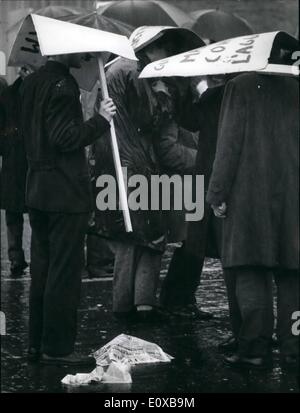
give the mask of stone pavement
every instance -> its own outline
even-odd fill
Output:
[[[213,320],[207,322],[178,319],[172,318],[162,325],[150,326],[134,324],[129,326],[114,319],[111,313],[112,279],[83,280],[81,305],[79,311],[79,330],[77,344],[77,351],[84,353],[96,350],[121,333],[130,334],[156,343],[175,358],[171,364],[163,365],[134,367],[132,371],[133,382],[131,385],[103,384],[71,388],[64,388],[59,381],[67,374],[87,371],[83,370],[27,363],[26,359],[28,312],[28,296],[30,279],[28,273],[22,278],[13,280],[9,278],[5,234],[5,227],[2,213],[1,226],[1,251],[2,255],[1,296],[1,310],[6,314],[6,335],[1,337],[1,391],[18,393],[25,392],[49,392],[53,393],[70,392],[113,393],[231,393],[257,393],[299,392],[299,379],[294,374],[281,371],[278,361],[278,351],[274,349],[274,365],[271,371],[261,372],[236,370],[223,366],[222,357],[218,352],[217,344],[229,335],[228,311],[224,284],[222,278],[220,263],[216,260],[207,260],[202,283],[197,293],[197,300],[202,309],[213,312],[215,316]],[[26,222],[25,242],[27,259],[29,252],[29,226]],[[165,274],[171,253],[169,248],[164,258],[164,263],[161,276]]]

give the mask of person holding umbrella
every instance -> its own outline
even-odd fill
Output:
[[[68,364],[73,365],[92,363],[93,359],[76,355],[74,348],[76,333],[76,316],[79,300],[84,238],[92,205],[92,197],[84,148],[93,142],[109,129],[110,122],[116,111],[113,101],[109,99],[103,100],[98,114],[86,122],[83,121],[78,84],[70,73],[70,68],[80,68],[82,60],[87,57],[84,53],[53,56],[40,69],[25,80],[21,90],[21,101],[22,105],[21,124],[24,135],[28,167],[26,198],[32,230],[31,257],[31,274],[29,332],[29,358],[34,359],[40,357],[40,361],[47,364]]]
[[[181,50],[185,50],[192,44],[204,45],[201,39],[188,30],[154,26],[138,28],[131,36],[132,43],[139,58],[138,63],[120,59],[111,64],[107,71],[108,86],[110,95],[116,103],[118,110],[115,118],[116,130],[119,143],[122,166],[127,168],[128,180],[133,175],[143,175],[150,183],[151,175],[159,175],[159,162],[155,155],[154,142],[156,135],[155,130],[159,123],[159,105],[149,83],[138,78],[141,71],[146,64],[171,55]],[[115,241],[115,256],[113,298],[113,311],[116,317],[127,319],[132,318],[144,321],[157,321],[162,319],[161,315],[156,309],[156,295],[161,263],[161,255],[164,249],[166,241],[166,228],[161,211],[153,211],[131,211],[133,234],[125,233],[124,228],[117,212],[109,211],[105,213],[96,211],[96,223],[99,233]],[[101,142],[96,144],[96,175],[112,173],[112,162],[109,158],[109,147],[106,151]],[[174,37],[178,40],[175,46]],[[184,41],[187,36],[188,43]]]

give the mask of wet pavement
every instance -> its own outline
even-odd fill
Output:
[[[135,324],[127,325],[114,319],[111,313],[112,299],[112,279],[83,279],[81,305],[79,311],[79,329],[76,350],[85,354],[98,349],[119,334],[124,333],[157,343],[165,351],[175,358],[171,363],[152,366],[137,366],[132,369],[133,383],[129,385],[111,384],[101,384],[78,387],[63,387],[60,382],[65,375],[81,372],[88,372],[92,369],[77,369],[26,363],[28,312],[28,296],[30,280],[28,272],[20,279],[9,278],[5,230],[2,214],[1,229],[2,274],[1,279],[1,310],[6,314],[6,335],[1,337],[1,392],[17,393],[30,392],[42,393],[46,392],[57,393],[70,392],[109,393],[238,393],[299,393],[299,378],[293,373],[281,371],[278,350],[273,351],[273,368],[268,371],[261,372],[232,369],[223,365],[222,356],[217,349],[217,344],[230,334],[225,290],[219,260],[207,260],[201,285],[197,293],[197,300],[202,309],[214,313],[214,319],[206,322],[172,318],[160,325],[143,325]],[[24,239],[27,259],[29,252],[29,238],[30,230],[27,221]],[[168,249],[165,255],[161,278],[165,275],[172,250]]]

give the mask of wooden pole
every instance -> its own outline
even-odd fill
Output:
[[[125,225],[126,232],[131,232],[133,231],[127,199],[127,196],[120,158],[118,145],[115,128],[114,122],[112,119],[111,124],[111,140],[113,155],[114,162],[116,173],[119,191],[120,203],[123,214]],[[103,99],[109,98],[109,96],[105,74],[103,59],[100,55],[98,58],[98,62],[100,78]]]

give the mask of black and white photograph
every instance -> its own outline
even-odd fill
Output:
[[[99,408],[200,408],[203,394],[300,394],[299,178],[299,2],[295,0],[0,0],[0,157],[1,275],[0,331],[1,346],[1,394],[45,394],[99,394]]]

